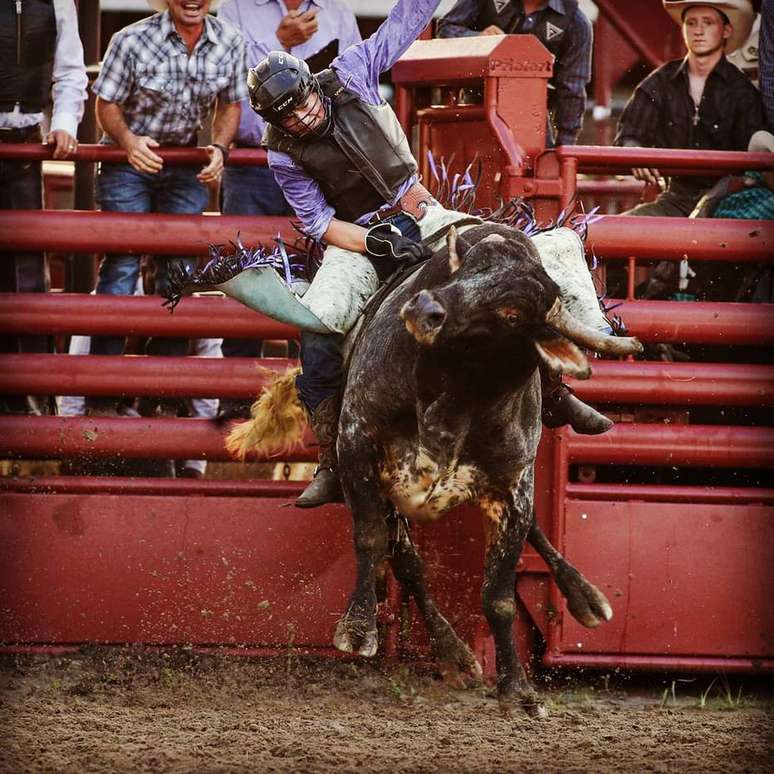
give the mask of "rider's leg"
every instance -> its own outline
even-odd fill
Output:
[[[561,376],[553,372],[542,363],[540,369],[542,392],[542,421],[548,427],[553,428],[568,424],[578,433],[591,435],[604,433],[611,428],[614,423],[607,417],[574,396],[570,388],[562,382]]]
[[[342,363],[341,348],[343,337],[337,334],[327,335],[303,332],[301,338],[301,358],[302,372],[296,379],[296,385],[300,398],[306,409],[319,446],[318,465],[314,478],[296,501],[296,507],[315,507],[331,502],[341,502],[343,498],[338,478],[336,447],[340,403]]]

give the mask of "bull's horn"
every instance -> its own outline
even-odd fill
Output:
[[[633,355],[643,351],[642,345],[635,337],[617,337],[601,333],[575,319],[567,313],[558,298],[552,308],[546,316],[546,323],[552,326],[563,335],[578,344],[587,348],[601,353],[619,356]]]
[[[448,260],[450,273],[454,273],[461,267],[461,260],[456,248],[458,234],[455,227],[451,226],[448,231],[446,237],[446,241],[449,254]]]

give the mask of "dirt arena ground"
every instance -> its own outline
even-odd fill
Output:
[[[427,668],[289,656],[265,659],[105,649],[66,657],[0,657],[0,769],[4,772],[416,772],[772,772],[773,726],[771,687],[759,682],[742,684],[704,677],[684,681],[658,678],[634,686],[632,677],[615,685],[599,674],[582,682],[561,677],[544,690],[551,717],[534,721],[519,713],[505,719],[486,689],[456,690],[437,680]]]

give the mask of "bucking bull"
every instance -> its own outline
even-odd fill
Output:
[[[532,240],[514,228],[493,223],[476,226],[458,235],[452,227],[443,246],[425,265],[392,289],[360,330],[349,355],[338,442],[339,471],[346,501],[353,515],[357,570],[355,587],[335,631],[334,646],[343,651],[372,657],[378,649],[375,581],[380,564],[387,558],[398,581],[416,602],[428,628],[434,656],[449,668],[480,677],[480,668],[470,648],[462,642],[437,607],[424,583],[422,562],[406,530],[392,528],[402,516],[409,520],[436,520],[454,506],[476,504],[483,515],[486,543],[483,609],[495,640],[498,698],[506,710],[517,698],[530,714],[546,714],[516,654],[511,632],[515,614],[515,569],[526,539],[546,562],[573,615],[583,626],[594,627],[613,616],[609,601],[552,546],[536,524],[533,503],[535,457],[541,433],[541,393],[538,366],[542,359],[552,370],[587,379],[592,371],[580,347],[620,357],[642,349],[636,339],[603,335],[572,317],[561,303],[558,287],[545,271]],[[268,388],[254,408],[254,420],[232,430],[230,448],[245,450],[257,434],[285,446],[299,439],[277,429],[294,412],[292,379],[284,375]]]

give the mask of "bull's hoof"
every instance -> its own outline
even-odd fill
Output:
[[[373,657],[378,651],[378,634],[376,628],[370,628],[364,620],[357,620],[345,615],[338,623],[336,629],[333,640],[334,646],[339,650],[347,653],[351,653],[365,657]]]
[[[540,720],[548,718],[549,714],[547,709],[541,701],[533,698],[522,699],[522,706],[525,712],[529,717]]]
[[[537,695],[530,695],[519,698],[522,709],[527,716],[534,719],[542,720],[548,718],[549,714],[547,709],[543,703],[538,699]],[[513,718],[516,697],[512,696],[500,696],[498,700],[500,712],[505,718]]]
[[[604,621],[610,621],[613,616],[612,608],[607,598],[600,590],[574,569],[564,575],[561,579],[556,578],[562,592],[566,598],[569,612],[579,623],[588,628],[594,628]]]
[[[434,649],[440,673],[444,682],[455,687],[469,688],[481,685],[483,677],[483,672],[481,666],[468,646],[456,637],[454,641],[443,647],[438,647]]]

